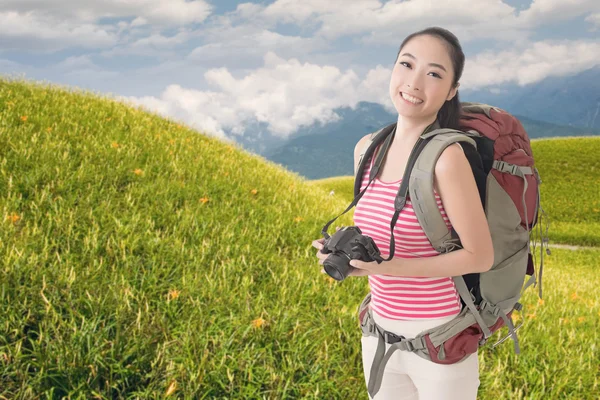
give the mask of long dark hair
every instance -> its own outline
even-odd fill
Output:
[[[411,34],[405,38],[400,47],[396,59],[397,60],[402,49],[409,40],[417,36],[425,35],[429,35],[437,37],[443,40],[448,50],[453,65],[454,77],[452,87],[455,87],[462,75],[464,67],[465,56],[458,39],[454,34],[447,30],[439,27],[430,27]],[[451,100],[445,102],[438,113],[438,120],[442,128],[459,129],[461,112],[461,108],[458,90],[456,94]]]

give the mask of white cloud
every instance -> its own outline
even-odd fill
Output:
[[[301,2],[293,0],[278,0],[267,6],[252,6],[237,10],[231,14],[233,18],[251,18],[265,24],[274,25],[280,22],[293,23],[303,28],[318,28],[316,34],[330,40],[347,35],[369,35],[361,39],[362,43],[377,44],[399,44],[404,37],[415,30],[434,25],[446,27],[454,32],[464,41],[480,38],[493,38],[509,40],[525,35],[522,28],[518,25],[514,8],[500,1],[492,0],[457,0],[445,1],[417,0],[403,1],[355,0],[351,2],[343,0],[332,0],[325,2],[318,0],[305,0]]]
[[[204,74],[205,81],[215,90],[209,91],[186,89],[178,85],[171,85],[158,97],[129,98],[130,100],[187,122],[201,130],[206,130],[221,137],[225,136],[225,131],[235,130],[239,134],[243,133],[245,122],[254,121],[266,123],[273,134],[286,137],[301,126],[313,124],[318,121],[324,124],[335,120],[339,117],[332,111],[336,108],[346,106],[354,107],[361,98],[359,77],[351,70],[343,72],[337,68],[306,63],[301,63],[295,59],[286,60],[269,51],[264,58],[264,66],[240,78],[236,78],[225,68],[211,69]]]
[[[544,41],[532,43],[528,48],[516,48],[499,52],[484,52],[466,61],[461,86],[470,89],[509,83],[516,83],[523,85],[534,83],[548,77],[575,74],[599,64],[600,43],[582,40],[565,40],[561,41]]]
[[[247,67],[260,65],[265,54],[270,51],[276,53],[284,58],[310,54],[316,51],[329,49],[330,45],[320,37],[311,37],[289,36],[274,32],[252,24],[245,24],[235,27],[219,26],[202,31],[206,44],[195,48],[188,56],[190,60],[199,62],[204,66],[221,66],[225,64],[237,64],[239,68],[243,68],[242,62]]]
[[[2,48],[25,51],[51,52],[71,47],[92,48],[109,48],[126,41],[123,37],[128,31],[141,28],[159,30],[174,26],[180,27],[189,24],[203,22],[210,14],[212,7],[204,0],[117,0],[95,1],[57,0],[50,1],[34,0],[4,0],[0,5],[0,43]],[[147,38],[150,42],[141,46],[160,45],[161,35],[155,35]],[[111,23],[102,22],[105,18],[122,19]],[[121,20],[134,18],[131,22]]]
[[[592,14],[587,17],[586,17],[585,21],[591,23],[593,26],[591,30],[594,31],[595,31],[598,29],[600,29],[600,12],[598,13]]]
[[[87,48],[99,48],[111,46],[116,43],[117,39],[113,27],[104,27],[88,23],[66,22],[53,17],[32,12],[22,14],[12,11],[0,12],[0,38],[4,50],[38,51],[43,52],[57,50],[61,48],[76,46]]]
[[[363,101],[378,103],[384,106],[388,111],[393,112],[396,110],[389,96],[389,89],[388,91],[391,75],[391,69],[379,65],[368,71],[364,80],[359,84],[358,89],[362,102]]]
[[[237,20],[254,21],[266,26],[275,26],[279,23],[291,23],[305,29],[316,30],[315,35],[330,40],[345,36],[358,35],[361,44],[383,44],[398,45],[408,34],[429,26],[442,26],[456,34],[463,43],[479,39],[493,39],[506,42],[526,40],[536,28],[552,21],[567,20],[600,9],[600,0],[534,0],[528,9],[520,12],[515,8],[499,0],[449,0],[443,1],[421,0],[393,0],[384,2],[379,0],[330,0],[325,2],[320,0],[278,0],[266,6],[246,3],[238,6],[235,12],[228,15],[223,21],[230,24]]]
[[[529,8],[521,12],[518,19],[525,25],[531,25],[540,26],[553,21],[566,20],[587,14],[594,11],[600,11],[600,1],[596,0],[533,0]]]
[[[171,36],[165,36],[159,33],[152,33],[148,36],[145,36],[138,39],[132,39],[130,43],[115,46],[110,49],[100,52],[100,55],[104,57],[129,56],[133,55],[144,56],[153,56],[165,58],[179,57],[178,51],[180,47],[186,43],[192,38],[198,36],[198,32],[184,28],[182,28],[175,34]]]
[[[1,6],[3,10],[15,11],[21,14],[36,13],[40,15],[49,16],[67,21],[93,23],[104,17],[115,18],[134,17],[143,18],[136,23],[144,22],[156,25],[171,25],[176,26],[199,22],[203,22],[210,14],[212,7],[206,0],[114,0],[92,1],[68,0],[3,0]]]

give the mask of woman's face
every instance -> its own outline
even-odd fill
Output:
[[[389,89],[392,101],[398,113],[404,117],[419,120],[427,120],[435,118],[439,110],[446,101],[452,99],[456,93],[457,88],[452,87],[454,72],[450,56],[444,42],[439,38],[428,35],[420,35],[409,40],[401,50],[392,72]]]

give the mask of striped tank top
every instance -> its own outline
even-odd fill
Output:
[[[460,297],[451,277],[406,277],[381,274],[383,275],[367,275],[371,294],[371,307],[374,312],[385,318],[396,320],[415,320],[441,318],[456,315],[461,311]],[[371,237],[378,247],[383,258],[388,258],[390,253],[390,225],[394,212],[394,200],[402,180],[387,183],[375,178],[357,204],[354,213],[354,225],[359,227],[364,235]],[[431,245],[417,219],[410,200],[408,198],[406,204],[400,213],[394,229],[395,250],[394,257],[407,258],[430,257],[440,254]],[[373,164],[373,156],[363,173],[361,191],[366,187]],[[438,207],[449,229],[451,224],[444,210],[439,194],[435,191]]]

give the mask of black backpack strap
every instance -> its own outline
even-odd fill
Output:
[[[395,250],[395,241],[393,233],[393,229],[396,223],[400,213],[404,207],[408,196],[409,182],[409,178],[415,163],[419,155],[423,149],[431,139],[431,137],[424,139],[420,137],[415,144],[408,159],[400,187],[395,198],[394,204],[395,212],[390,222],[390,256],[384,261],[389,261],[393,258]]]
[[[355,175],[354,188],[354,197],[358,196],[362,182],[365,168],[370,159],[374,153],[376,148],[381,143],[394,131],[395,131],[396,123],[393,123],[371,134],[375,136],[370,140],[370,144],[368,148],[364,151],[362,155]]]

